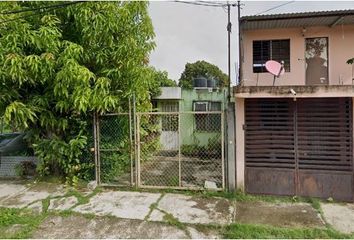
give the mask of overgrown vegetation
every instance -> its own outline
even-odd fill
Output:
[[[92,116],[94,112],[127,111],[128,106],[127,101],[135,93],[138,111],[145,111],[151,109],[150,96],[158,93],[158,87],[164,85],[173,85],[164,72],[160,72],[148,66],[148,56],[155,45],[153,41],[154,34],[146,2],[133,1],[123,2],[77,2],[56,8],[54,2],[0,2],[2,12],[19,11],[15,14],[1,14],[0,19],[1,23],[0,50],[0,116],[4,116],[4,123],[12,129],[26,132],[29,145],[34,149],[36,155],[40,160],[38,171],[41,176],[52,175],[65,176],[67,183],[77,184],[79,179],[90,180],[93,175],[93,166],[88,149],[93,146],[90,143],[92,128]],[[126,164],[126,158],[123,154],[120,158],[125,164],[110,166],[120,173]],[[34,10],[49,7],[43,10]]]
[[[33,214],[30,210],[16,209],[0,208],[0,239],[13,238],[29,238],[32,232],[36,229],[46,216],[43,214],[39,215]]]
[[[232,224],[225,228],[224,234],[223,234],[225,238],[232,239],[240,238],[243,239],[344,239],[353,238],[354,235],[344,234],[329,228],[324,229],[302,228],[295,229],[287,228],[283,228],[260,225],[240,224]]]

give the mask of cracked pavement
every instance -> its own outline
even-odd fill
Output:
[[[66,188],[62,185],[49,183],[33,183],[14,181],[0,181],[0,207],[31,209],[35,213],[51,212],[58,213],[65,211],[70,214],[66,216],[58,214],[50,214],[33,234],[33,238],[221,238],[219,229],[232,223],[261,224],[283,227],[304,227],[323,228],[327,222],[340,232],[354,232],[351,226],[354,219],[354,209],[353,204],[322,204],[323,216],[308,203],[300,203],[238,202],[226,198],[166,193],[160,193],[129,191],[115,191],[106,189],[101,191],[85,191],[74,194],[72,189]]]

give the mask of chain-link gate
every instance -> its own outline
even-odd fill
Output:
[[[191,189],[200,189],[205,187],[219,189],[224,189],[224,116],[222,112],[153,112],[149,113],[137,113],[137,166],[138,176],[137,183],[139,187],[158,188]]]
[[[99,184],[122,186],[134,186],[146,188],[201,189],[205,187],[221,190],[225,188],[224,177],[224,114],[220,111],[213,112],[164,112],[132,113],[119,113],[97,116],[96,123],[96,176]]]
[[[108,114],[97,116],[96,125],[96,140],[97,144],[95,148],[97,153],[97,159],[96,176],[98,183],[104,185],[127,186],[132,186],[134,183],[134,160],[133,153],[134,155],[133,132],[133,123],[131,113],[111,113],[113,114]]]

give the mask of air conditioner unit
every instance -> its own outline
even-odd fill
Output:
[[[194,102],[193,105],[193,111],[200,112],[204,112],[208,111],[208,102]]]

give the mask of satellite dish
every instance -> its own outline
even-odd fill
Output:
[[[284,61],[283,61],[280,63],[276,61],[272,60],[270,60],[266,62],[265,65],[266,70],[274,76],[273,83],[273,85],[274,87],[275,79],[278,78],[285,73],[284,65]]]

